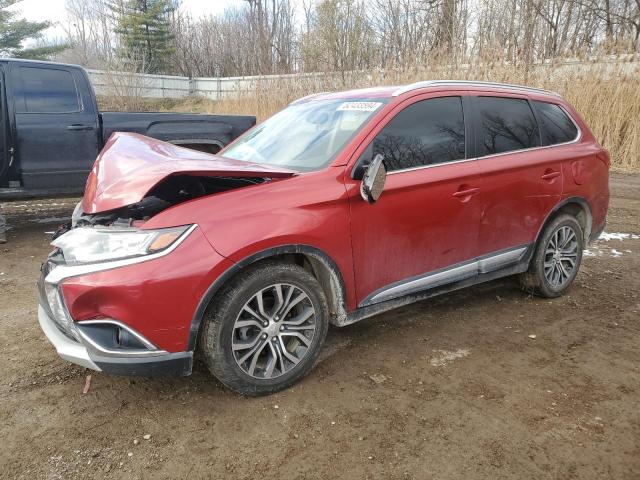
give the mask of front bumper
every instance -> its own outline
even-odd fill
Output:
[[[90,358],[86,347],[80,343],[71,339],[63,334],[42,306],[38,304],[38,318],[41,328],[50,342],[53,344],[59,356],[65,360],[96,371],[102,371]]]
[[[39,286],[39,319],[43,330],[62,358],[85,367],[114,374],[150,376],[163,375],[187,375],[191,373],[193,358],[189,343],[193,313],[213,280],[232,263],[215,252],[200,230],[196,229],[174,251],[164,250],[162,254],[149,255],[142,258],[82,265],[67,265],[61,251],[54,250],[43,265]]]
[[[193,352],[166,353],[149,357],[106,356],[94,351],[91,346],[72,339],[63,333],[42,305],[38,305],[38,318],[40,325],[48,340],[52,343],[60,357],[72,363],[94,370],[119,375],[155,376],[174,375],[185,376],[191,373],[193,361]]]

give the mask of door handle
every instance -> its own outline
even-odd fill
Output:
[[[541,179],[550,181],[560,176],[560,172],[559,171],[547,170],[541,177]]]
[[[95,128],[91,125],[72,124],[74,125],[68,125],[67,128],[68,130],[77,131],[83,131],[92,130]]]
[[[454,197],[458,198],[465,197],[469,197],[474,195],[478,193],[479,192],[479,188],[464,188],[466,189],[456,191],[453,195]]]

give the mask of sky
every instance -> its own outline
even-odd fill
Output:
[[[23,0],[11,7],[11,10],[18,11],[26,19],[32,21],[49,21],[55,24],[44,33],[46,38],[54,38],[64,37],[64,31],[62,27],[66,22],[65,0]],[[189,12],[195,17],[204,15],[221,13],[225,8],[244,4],[243,0],[182,0],[182,8]]]

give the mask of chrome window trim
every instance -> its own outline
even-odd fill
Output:
[[[129,357],[137,357],[158,356],[168,354],[168,352],[159,348],[140,334],[122,322],[112,319],[97,319],[77,322],[78,325],[89,325],[110,324],[115,325],[125,330],[146,346],[150,350],[130,349],[120,349],[116,350],[104,348],[98,344],[90,337],[83,332],[80,328],[74,327],[80,337],[82,342],[89,348],[93,350],[97,353],[105,356],[120,357],[124,356]]]
[[[193,224],[170,246],[166,249],[156,253],[112,261],[80,265],[60,265],[55,268],[46,276],[45,281],[52,284],[57,284],[68,278],[128,266],[153,260],[164,257],[172,252],[197,228],[198,224]]]
[[[462,159],[449,162],[445,162],[425,165],[421,166],[407,168],[403,169],[393,170],[388,172],[387,175],[392,175],[400,173],[410,172],[430,168],[439,167],[443,166],[469,162],[479,159],[477,158],[470,158],[468,159]]]

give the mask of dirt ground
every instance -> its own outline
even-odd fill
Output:
[[[11,227],[8,244],[0,249],[0,477],[25,479],[128,478],[244,478],[455,479],[466,478],[607,479],[639,479],[640,470],[640,177],[614,175],[607,231],[610,235],[588,249],[579,276],[567,296],[551,301],[525,295],[511,278],[497,281],[409,306],[342,329],[331,329],[321,362],[307,378],[290,390],[265,398],[244,398],[225,389],[199,364],[191,377],[156,379],[117,377],[93,372],[90,392],[82,393],[88,371],[60,360],[37,325],[35,284],[41,262],[49,251],[47,232],[72,212],[73,200],[31,201],[5,205]]]

